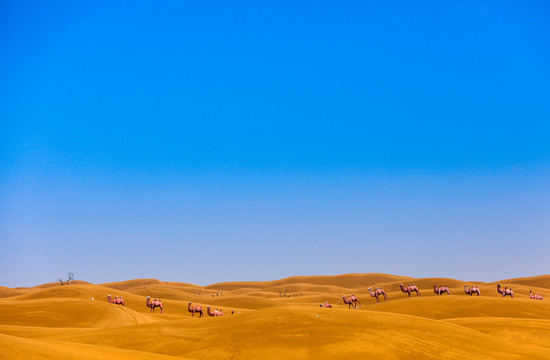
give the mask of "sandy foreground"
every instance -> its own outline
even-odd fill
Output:
[[[46,284],[32,288],[14,288],[0,287],[0,359],[243,359],[328,359],[353,357],[357,359],[377,358],[396,359],[550,359],[550,275],[498,281],[494,283],[472,282],[435,278],[414,279],[409,277],[383,274],[348,274],[335,276],[304,276],[264,282],[235,282],[214,284],[203,288],[192,284],[143,279],[103,284],[92,284],[81,281],[70,285]],[[189,303],[202,305],[206,314],[206,305],[223,310],[223,317],[192,317],[187,309]],[[422,296],[408,298],[399,288],[399,283],[414,283],[420,288]],[[377,303],[368,293],[368,287],[382,287],[388,295],[388,301]],[[342,300],[342,294],[355,293],[361,302],[361,308],[350,310]],[[157,308],[153,314],[145,304],[147,297],[163,299],[164,314]],[[515,298],[504,298],[496,292],[496,283],[514,288]],[[480,284],[481,297],[464,294],[464,285]],[[452,295],[435,296],[432,284],[447,285]],[[125,307],[106,302],[108,294],[125,298]],[[529,299],[529,290],[544,296],[542,301]],[[332,309],[320,308],[319,304],[327,300],[334,305]]]

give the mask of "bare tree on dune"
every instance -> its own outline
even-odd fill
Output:
[[[158,307],[160,308],[161,312],[161,314],[163,314],[163,310],[162,301],[159,299],[154,299],[154,301],[152,301],[150,300],[150,296],[147,296],[146,301],[146,306],[150,308],[151,310],[149,311],[154,313],[155,308]]]
[[[371,287],[368,288],[369,293],[371,296],[376,298],[376,302],[377,304],[380,300],[379,299],[380,295],[383,295],[384,297],[384,301],[387,301],[387,295],[383,289],[378,287],[373,292]]]
[[[412,292],[416,292],[417,293],[417,297],[422,295],[420,293],[420,292],[417,286],[413,283],[412,285],[410,284],[407,285],[407,287],[404,287],[403,283],[401,283],[400,286],[401,291],[408,294],[408,298],[409,297],[413,296],[411,294]]]

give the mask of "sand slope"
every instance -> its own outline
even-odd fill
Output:
[[[79,283],[71,285],[47,284],[33,288],[0,288],[0,359],[95,359],[113,357],[120,359],[325,359],[349,356],[358,358],[377,357],[392,359],[410,358],[445,359],[473,358],[478,359],[550,359],[550,301],[529,300],[528,294],[530,289],[550,299],[550,276],[504,280],[497,283],[514,288],[515,299],[501,297],[496,291],[496,283],[471,282],[437,278],[414,279],[409,277],[383,274],[348,274],[335,276],[299,276],[275,281],[220,283],[204,287],[186,283],[165,282],[154,279],[140,279],[104,284]],[[187,310],[188,302],[223,309],[226,315],[222,317],[193,318]],[[163,299],[165,314],[151,313],[145,304],[145,296]],[[385,288],[390,299],[386,302],[377,303],[368,294],[368,286]],[[399,283],[414,283],[420,287],[422,296],[409,298],[399,289]],[[358,310],[351,310],[341,301],[341,295],[355,293],[363,304]],[[463,285],[481,285],[482,297],[464,295]],[[433,293],[433,283],[450,286],[452,295],[437,296]],[[125,307],[106,302],[107,294],[124,297]],[[333,309],[320,308],[319,303],[326,300],[335,305]]]

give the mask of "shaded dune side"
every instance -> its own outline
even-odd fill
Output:
[[[502,284],[503,286],[506,284],[514,284],[523,285],[527,287],[544,288],[550,290],[550,275],[540,275],[542,276],[525,277],[521,278],[507,279],[494,282],[490,283],[491,285]]]
[[[157,319],[139,313],[127,307],[121,307],[106,303],[102,303],[89,300],[72,299],[68,300],[60,299],[51,299],[47,300],[42,300],[1,301],[0,306],[10,310],[2,313],[0,320],[1,325],[35,326],[42,327],[72,327],[101,328],[115,326],[127,326],[158,321]]]
[[[450,319],[445,321],[472,329],[502,340],[519,345],[523,345],[527,344],[541,347],[550,348],[550,319],[520,319],[518,320],[506,318],[482,317],[470,318]]]
[[[15,289],[7,287],[0,286],[0,298],[9,297],[11,297],[24,294],[25,291],[22,289]]]
[[[88,345],[84,344],[66,343],[38,340],[25,339],[7,335],[0,334],[0,358],[8,360],[72,360],[76,359],[89,360],[105,359],[114,357],[119,360],[125,360],[138,359],[149,360],[152,358],[163,360],[168,360],[183,359],[180,357],[177,358],[144,352]]]

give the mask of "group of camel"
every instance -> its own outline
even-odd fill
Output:
[[[506,287],[503,290],[500,284],[498,284],[497,287],[497,292],[503,296],[503,297],[508,296],[512,298],[514,297],[514,293],[511,287],[510,288]],[[538,294],[533,294],[532,290],[530,290],[529,294],[529,298],[531,299],[538,300],[542,300],[544,299],[542,295]]]
[[[355,294],[350,294],[349,296],[343,295],[342,298],[343,302],[348,305],[348,309],[356,309],[358,303],[361,308],[361,303]],[[409,284],[405,287],[402,282],[399,286],[401,291],[411,297],[413,292],[416,292],[417,297],[421,295],[419,288],[414,284]],[[163,311],[162,301],[155,298],[152,302],[150,296],[146,296],[146,306],[150,308],[150,312],[154,313],[155,308],[159,307],[162,315]],[[374,292],[370,286],[368,289],[370,296],[376,298],[376,303],[380,302],[380,298],[382,295],[387,302],[388,297],[385,291],[380,287],[376,287]],[[199,318],[204,316],[203,306],[197,304],[193,306],[190,301],[187,307],[193,318],[195,313],[199,313]],[[507,296],[514,297],[514,293],[511,287],[502,288],[501,284],[497,284],[497,292],[504,297]],[[475,293],[479,297],[481,294],[480,286],[473,285],[469,289],[467,285],[464,285],[464,292],[471,296]],[[450,289],[446,286],[439,287],[434,283],[434,293],[438,295],[442,295],[446,293],[450,295]],[[108,302],[113,304],[125,306],[125,302],[122,297],[117,296],[113,300],[111,295],[107,295]],[[212,306],[207,306],[207,315],[212,317],[224,315],[223,310],[219,309],[212,310]],[[539,294],[534,294],[530,289],[529,299],[544,300],[543,296]],[[334,307],[327,301],[320,304],[320,307],[329,308]]]
[[[156,307],[160,308],[161,314],[163,314],[163,305],[161,300],[155,298],[152,302],[150,296],[146,296],[146,306],[151,309],[149,311],[154,313]],[[199,313],[199,318],[205,315],[202,306],[197,304],[197,305],[192,306],[190,301],[188,305],[188,310],[194,318],[195,313]],[[218,309],[212,310],[211,306],[207,306],[207,315],[212,317],[217,316],[223,316],[224,314],[222,309]],[[125,303],[122,297],[116,296],[114,300],[112,299],[111,295],[107,295],[107,299],[109,303],[125,306]]]
[[[199,313],[199,318],[205,315],[204,314],[203,308],[201,305],[197,304],[193,306],[191,302],[189,302],[188,306],[188,310],[191,314],[193,318],[195,313]],[[222,309],[218,309],[212,310],[212,306],[207,306],[207,315],[212,317],[217,316],[223,316],[224,314]]]
[[[380,302],[380,297],[384,296],[384,301],[388,301],[388,297],[385,291],[380,287],[376,287],[374,292],[370,286],[368,289],[370,296],[376,298],[376,303]],[[354,294],[350,294],[349,296],[343,295],[342,299],[345,304],[348,304],[348,309],[351,309],[352,305],[355,310],[358,302],[360,307],[362,305]],[[413,292],[416,292],[417,296],[421,296],[420,291],[415,284],[409,284],[405,287],[403,283],[400,283],[400,288],[403,293],[407,293],[410,298]],[[473,285],[468,289],[468,285],[464,285],[464,293],[471,296],[475,293],[477,297],[481,295],[481,291],[479,286]],[[510,288],[506,287],[503,289],[499,283],[497,286],[497,292],[504,297],[507,296],[514,297],[514,293],[511,287]],[[437,287],[439,286],[434,283],[434,293],[437,295],[442,295],[446,293],[450,295],[450,289],[446,286]],[[529,294],[530,299],[543,300],[543,296],[539,294],[534,294],[531,290]],[[326,301],[320,304],[320,307],[327,308],[332,308],[333,306]]]

